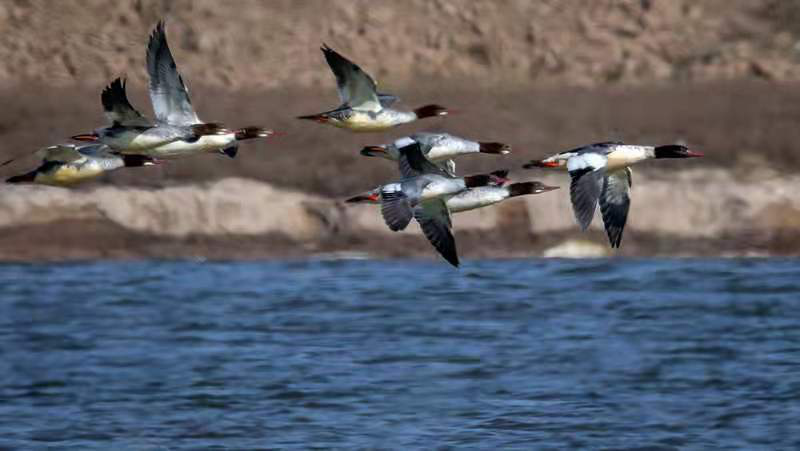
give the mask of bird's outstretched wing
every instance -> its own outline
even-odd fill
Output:
[[[591,223],[603,187],[607,157],[598,153],[585,153],[571,157],[567,162],[567,168],[571,177],[570,195],[575,217],[582,230],[586,230]]]
[[[126,92],[126,81],[120,78],[116,78],[102,91],[101,100],[107,120],[113,125],[132,126],[150,126],[149,121],[138,111],[132,106],[127,97]]]
[[[384,188],[381,192],[381,212],[385,222],[392,231],[399,231],[405,229],[411,221],[413,214],[413,210],[408,198],[403,192],[391,190]]]
[[[377,112],[381,110],[384,103],[392,103],[396,100],[394,96],[383,94],[379,97],[374,79],[357,65],[323,43],[321,49],[327,62],[335,76],[337,84],[337,89],[341,102],[354,109]]]
[[[157,120],[172,125],[188,125],[201,123],[192,106],[187,89],[177,68],[167,42],[163,20],[160,21],[152,33],[148,44],[146,57],[147,69],[150,79],[149,87],[151,100]]]
[[[427,159],[423,152],[421,144],[415,141],[410,144],[403,147],[399,148],[398,167],[401,173],[404,178],[409,178],[424,174],[436,174],[450,177],[448,171]]]
[[[609,173],[604,180],[602,191],[600,198],[600,207],[606,231],[612,248],[618,248],[620,245],[630,206],[630,198],[629,191],[632,185],[632,176],[630,168],[626,168]]]
[[[452,225],[449,211],[443,199],[435,199],[421,202],[414,210],[414,216],[426,237],[443,258],[455,267],[459,267],[459,260],[457,252],[456,243],[451,231]]]

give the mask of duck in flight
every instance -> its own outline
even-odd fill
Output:
[[[496,171],[490,174],[482,174],[463,177],[453,177],[425,158],[418,142],[405,147],[400,157],[401,164],[405,163],[409,167],[401,181],[385,184],[377,189],[381,207],[381,212],[385,222],[392,232],[405,229],[413,218],[417,220],[425,236],[438,252],[451,264],[457,267],[459,263],[455,240],[451,232],[452,224],[449,210],[446,203],[449,198],[471,188],[501,184],[505,183],[507,171]]]
[[[155,116],[155,123],[146,118],[129,103],[126,94],[124,80],[117,79],[104,89],[101,98],[105,114],[111,125],[86,134],[74,135],[73,139],[81,141],[98,141],[121,153],[146,155],[154,158],[167,159],[207,152],[221,152],[233,158],[237,154],[239,140],[269,137],[274,132],[258,127],[248,127],[236,130],[229,129],[222,124],[201,122],[192,106],[187,89],[178,70],[168,45],[163,20],[157,25],[150,37],[147,48],[146,63],[149,79],[149,92]]]
[[[297,118],[315,121],[358,132],[382,131],[398,125],[415,121],[420,119],[445,115],[449,113],[444,107],[433,104],[424,106],[411,111],[402,111],[390,108],[398,100],[395,95],[378,93],[376,81],[358,66],[323,43],[321,49],[327,62],[335,76],[341,105],[333,110],[317,114],[301,116]]]
[[[78,145],[70,144],[61,144],[45,148],[36,152],[42,159],[41,166],[27,173],[7,178],[6,183],[32,183],[59,186],[67,186],[95,178],[107,172],[124,167],[137,167],[153,165],[159,162],[147,156],[137,155],[122,155],[114,153],[105,144],[95,144]],[[2,164],[7,164],[14,160],[10,160]]]
[[[432,133],[423,132],[400,138],[391,143],[382,145],[364,147],[361,152],[362,156],[377,157],[395,161],[399,160],[402,148],[415,143],[419,144],[425,158],[434,163],[450,175],[455,177],[455,162],[451,159],[457,156],[477,153],[494,154],[507,154],[511,152],[511,146],[497,142],[482,142],[469,140],[446,133]]]
[[[522,167],[527,168],[566,168],[571,178],[570,194],[574,215],[582,230],[586,230],[591,223],[598,203],[611,247],[617,249],[620,245],[630,206],[630,189],[632,185],[632,171],[630,166],[639,162],[651,159],[668,159],[702,157],[702,153],[692,151],[682,145],[645,146],[635,145],[627,145],[621,142],[601,142],[566,151],[542,160],[533,160]]]
[[[493,205],[510,198],[526,195],[539,194],[557,189],[559,187],[549,186],[537,181],[510,183],[503,181],[499,183],[495,183],[480,187],[470,188],[446,199],[446,205],[451,214],[468,211]],[[347,199],[346,203],[358,203],[381,204],[381,189],[379,187]]]

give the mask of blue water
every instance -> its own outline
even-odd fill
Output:
[[[529,260],[467,262],[459,272],[440,262],[382,261],[217,263],[171,262],[0,265],[0,447],[30,449],[54,448],[99,449],[265,448],[280,449],[800,449],[800,260],[616,260]]]

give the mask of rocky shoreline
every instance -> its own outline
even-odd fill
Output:
[[[339,200],[278,188],[263,182],[239,178],[226,178],[219,181],[154,188],[101,186],[76,191],[40,186],[3,186],[0,191],[0,261],[107,259],[189,258],[207,259],[436,257],[415,225],[400,233],[391,233],[385,226],[375,205],[347,205]],[[496,206],[455,215],[454,224],[460,252],[466,258],[566,257],[575,256],[759,256],[800,254],[800,247],[793,238],[800,232],[800,202],[789,187],[799,185],[800,177],[775,175],[767,180],[742,181],[724,170],[674,171],[667,180],[644,171],[636,174],[629,222],[621,251],[609,250],[598,219],[587,234],[580,233],[574,223],[565,189],[540,195],[510,200]],[[538,178],[548,184],[566,186],[564,174],[540,174]]]

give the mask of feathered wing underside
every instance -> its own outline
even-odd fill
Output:
[[[323,43],[321,49],[328,64],[335,76],[337,85],[337,89],[341,102],[354,109],[377,112],[381,110],[384,103],[392,104],[397,98],[386,94],[377,95],[377,86],[373,78],[358,66]]]
[[[151,35],[148,45],[146,59],[148,72],[150,79],[150,97],[157,120],[172,125],[188,125],[201,123],[192,106],[187,89],[179,72],[168,45],[163,21],[160,21]]]
[[[126,82],[120,78],[117,78],[103,90],[101,96],[101,100],[107,120],[113,125],[130,126],[150,126],[149,121],[143,117],[141,113],[132,106],[127,97],[126,92]]]
[[[571,178],[570,195],[575,217],[582,230],[586,230],[591,223],[600,196],[603,188],[607,158],[603,155],[589,153],[570,158],[566,164]]]
[[[427,159],[423,153],[421,144],[417,142],[413,143],[398,149],[399,153],[398,166],[401,173],[404,178],[409,178],[424,174],[436,174],[446,176],[450,176],[447,170]],[[453,164],[453,173],[454,171],[454,162]]]
[[[612,248],[618,248],[620,245],[630,206],[630,197],[629,193],[632,185],[632,176],[630,168],[627,167],[608,174],[604,179],[603,187],[600,199],[600,207],[606,231]]]
[[[407,196],[403,193],[399,191],[384,190],[381,191],[381,212],[385,222],[392,231],[399,231],[405,229],[408,225],[413,215],[413,209]]]
[[[449,211],[443,199],[434,199],[420,203],[414,210],[414,216],[421,228],[424,234],[429,241],[445,260],[454,266],[459,267],[459,260],[455,240],[451,231],[452,225]]]

